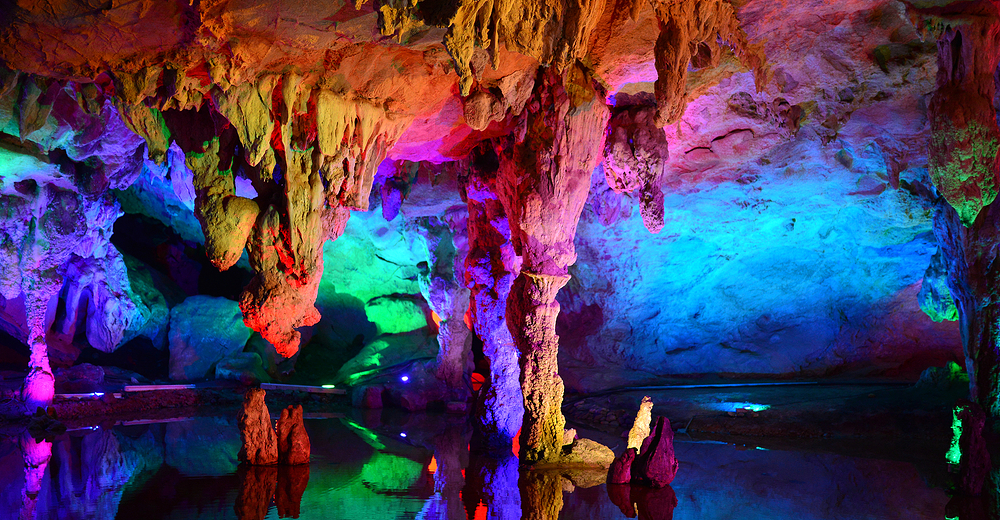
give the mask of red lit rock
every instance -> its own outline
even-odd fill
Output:
[[[288,407],[282,411],[277,423],[277,438],[278,460],[279,464],[286,464],[290,465],[305,464],[309,462],[311,448],[309,437],[303,423],[303,413],[301,405],[296,405]]]
[[[264,399],[266,394],[264,390],[257,388],[252,388],[246,392],[243,405],[243,409],[238,420],[242,444],[238,457],[239,461],[252,465],[271,465],[279,462],[277,437]]]

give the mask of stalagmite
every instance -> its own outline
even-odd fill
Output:
[[[278,463],[278,445],[275,429],[270,417],[265,401],[266,392],[258,388],[252,388],[246,392],[241,413],[238,420],[242,444],[238,457],[240,461],[252,465],[272,465]]]
[[[474,329],[483,342],[483,352],[490,364],[490,379],[484,387],[479,407],[479,422],[485,443],[492,449],[508,450],[521,425],[524,408],[518,377],[518,352],[507,321],[507,301],[516,272],[520,269],[520,259],[511,244],[509,221],[503,205],[496,195],[497,159],[490,147],[483,146],[473,154],[471,172],[463,190],[469,209],[468,224],[469,253],[466,259],[465,276],[471,291],[471,316]]]
[[[644,440],[649,436],[651,424],[651,414],[653,406],[652,400],[649,396],[645,396],[642,400],[633,425],[629,432],[627,448],[631,448],[640,449]]]
[[[30,413],[39,407],[46,408],[51,404],[55,393],[53,373],[49,362],[46,335],[49,323],[46,318],[49,301],[57,294],[62,282],[61,278],[53,273],[30,276],[25,292],[25,305],[29,333],[28,342],[30,350],[29,371],[25,378],[22,396],[26,409]]]

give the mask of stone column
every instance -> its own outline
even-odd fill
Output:
[[[49,302],[58,292],[61,286],[61,276],[54,273],[40,274],[25,275],[24,284],[25,309],[28,328],[28,342],[30,350],[29,371],[25,379],[22,391],[22,397],[27,413],[33,413],[38,407],[45,408],[51,405],[54,395],[54,376],[49,363],[46,335],[49,324],[47,317]]]
[[[490,146],[481,146],[474,154],[469,177],[462,188],[468,207],[468,235],[469,251],[465,263],[465,280],[471,291],[471,313],[473,328],[484,344],[483,351],[490,364],[490,378],[483,390],[478,407],[479,436],[489,450],[509,453],[514,438],[520,428],[524,409],[519,380],[518,352],[507,321],[507,300],[516,274],[522,264],[511,243],[509,222],[503,206],[496,194],[496,157]]]
[[[564,387],[558,372],[558,337],[554,330],[560,307],[554,297],[569,280],[568,267],[576,261],[574,242],[576,229],[588,192],[592,173],[602,156],[609,113],[602,94],[596,91],[589,73],[574,64],[562,76],[550,68],[541,72],[526,108],[519,118],[521,129],[497,144],[500,150],[497,193],[510,220],[512,245],[524,262],[513,285],[506,311],[510,330],[521,354],[521,382],[525,411],[520,440],[522,463],[532,464],[557,461],[561,455],[565,422],[561,409]]]
[[[998,364],[1000,303],[1000,265],[997,246],[1000,241],[1000,208],[995,201],[999,185],[997,148],[1000,138],[994,103],[996,89],[994,77],[1000,54],[1000,13],[992,3],[980,2],[962,15],[965,23],[946,28],[938,43],[938,72],[935,92],[927,105],[932,135],[929,152],[929,173],[943,200],[939,200],[934,220],[934,228],[948,272],[948,285],[957,307],[973,397],[989,415],[1000,416],[1000,368]]]

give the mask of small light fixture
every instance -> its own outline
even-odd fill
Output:
[[[402,432],[399,434],[401,438],[406,438],[407,436],[408,435],[404,432]]]
[[[331,384],[323,384],[325,385],[321,385],[321,388],[327,389],[331,389],[335,388],[335,385]]]
[[[401,380],[401,381],[405,383],[409,381],[409,377],[408,375],[404,375],[400,378]]]

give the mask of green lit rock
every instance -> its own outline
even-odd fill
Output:
[[[368,320],[376,325],[379,334],[394,334],[408,332],[423,328],[428,325],[425,308],[426,304],[420,295],[388,295],[374,298],[368,301],[365,306],[365,310]]]
[[[944,197],[957,211],[964,226],[970,226],[982,208],[993,202],[997,195],[997,176],[994,164],[997,155],[998,145],[995,125],[991,129],[974,120],[963,126],[957,126],[947,123],[935,126],[931,141],[931,153],[929,157],[931,179]]]
[[[935,322],[958,320],[958,311],[953,298],[947,285],[947,266],[939,249],[932,257],[923,279],[918,297],[921,309]]]

